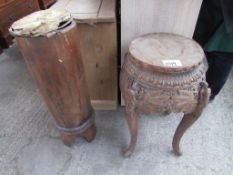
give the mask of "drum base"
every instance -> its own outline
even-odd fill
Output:
[[[94,140],[96,135],[96,126],[94,123],[92,126],[91,124],[91,128],[90,126],[86,131],[81,134],[75,134],[60,132],[60,136],[62,140],[65,145],[70,146],[75,143],[76,138],[78,137],[82,137],[88,142],[90,142]]]
[[[57,129],[59,130],[60,134],[62,140],[65,145],[70,146],[74,143],[77,137],[83,137],[87,142],[91,142],[95,138],[96,134],[96,127],[94,117],[94,112],[92,112],[92,113],[86,121],[79,126],[70,128],[64,128],[56,124]]]

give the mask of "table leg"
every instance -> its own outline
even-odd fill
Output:
[[[129,129],[131,137],[130,140],[130,142],[127,148],[123,150],[123,155],[124,157],[128,157],[131,156],[135,148],[137,140],[138,124],[138,115],[135,110],[133,106],[126,105],[126,117],[128,124]]]
[[[175,154],[180,155],[182,154],[179,147],[180,141],[185,132],[200,116],[204,108],[207,104],[209,99],[209,95],[210,93],[208,89],[208,85],[205,83],[200,83],[199,100],[196,109],[193,113],[188,114],[184,114],[184,116],[176,130],[175,135],[174,135],[172,144]]]

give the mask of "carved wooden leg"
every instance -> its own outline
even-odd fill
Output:
[[[182,154],[179,147],[180,141],[185,132],[200,116],[205,106],[207,105],[209,97],[210,92],[209,92],[207,84],[203,83],[201,83],[200,86],[199,97],[199,101],[197,105],[196,109],[193,113],[187,114],[185,114],[179,125],[176,130],[175,135],[174,135],[172,144],[174,152],[178,155],[180,155]]]
[[[94,139],[96,135],[96,126],[94,123],[90,128],[85,131],[82,136],[83,136],[83,137],[87,142],[91,142],[93,139],[94,141]]]
[[[185,114],[179,125],[176,130],[175,135],[174,135],[172,144],[174,152],[176,153],[174,154],[180,155],[178,156],[182,155],[182,154],[179,147],[180,141],[185,132],[198,118],[199,117],[192,114]]]
[[[77,135],[75,134],[67,134],[62,132],[61,131],[60,136],[62,140],[65,145],[70,146],[75,142]]]
[[[134,151],[137,140],[138,123],[138,116],[135,111],[134,108],[130,107],[127,107],[126,105],[126,117],[128,124],[129,129],[131,137],[130,140],[130,142],[127,148],[123,150],[123,155],[124,157],[128,157],[132,155],[133,151]]]

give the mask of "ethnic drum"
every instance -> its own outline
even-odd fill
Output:
[[[16,38],[17,44],[21,51],[27,64],[27,66],[36,82],[41,93],[46,103],[56,122],[56,126],[60,132],[62,140],[65,144],[70,145],[74,142],[77,136],[82,136],[88,141],[95,139],[96,131],[94,116],[94,112],[90,102],[90,99],[86,82],[82,59],[80,53],[79,41],[76,39],[80,37],[75,21],[73,21],[69,13],[65,11],[43,10],[32,14],[16,22],[11,26],[10,31]]]

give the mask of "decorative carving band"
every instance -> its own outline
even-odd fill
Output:
[[[132,41],[129,51],[125,58],[123,67],[120,76],[120,86],[123,97],[125,101],[126,109],[126,116],[131,137],[128,147],[123,152],[124,156],[129,156],[132,154],[136,144],[138,128],[138,116],[142,114],[151,114],[155,113],[164,114],[168,114],[172,112],[183,112],[184,116],[175,133],[172,144],[174,152],[178,155],[182,154],[179,147],[180,140],[184,133],[200,116],[204,108],[208,102],[210,91],[205,79],[205,75],[206,67],[204,63],[204,51],[194,41],[177,35],[161,33],[155,33],[142,36]],[[175,64],[175,66],[165,65],[164,60],[168,61],[170,57],[180,59],[170,59],[171,63],[178,61],[180,65]]]
[[[180,73],[169,73],[155,72],[151,70],[145,69],[139,65],[135,64],[132,57],[128,54],[123,66],[123,71],[126,71],[130,76],[132,78],[139,83],[152,88],[161,87],[171,87],[173,88],[177,86],[189,86],[189,85],[194,83],[198,83],[202,81],[205,81],[205,74],[206,68],[204,64],[201,64],[196,67],[191,71]],[[124,68],[127,67],[127,69]]]

